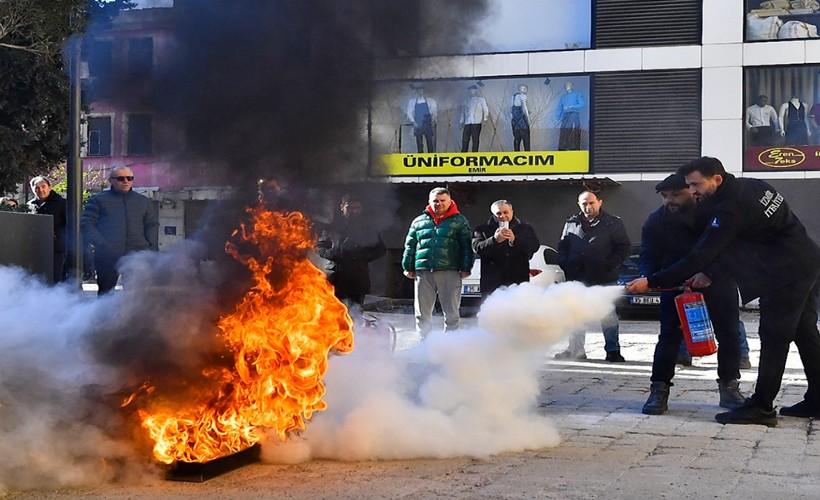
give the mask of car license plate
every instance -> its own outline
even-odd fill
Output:
[[[475,284],[477,285],[463,285],[463,289],[462,294],[465,295],[479,295],[480,293],[480,285]]]
[[[639,296],[631,298],[631,303],[637,305],[660,305],[660,297],[654,296]]]

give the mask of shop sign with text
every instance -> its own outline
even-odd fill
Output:
[[[374,165],[374,175],[397,176],[483,175],[528,175],[589,173],[589,151],[574,151],[498,152],[395,154],[383,154],[381,165]]]

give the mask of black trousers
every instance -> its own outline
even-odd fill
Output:
[[[467,152],[471,140],[472,142],[472,151],[476,153],[479,149],[480,137],[480,133],[482,129],[482,124],[464,124],[462,134],[462,145],[461,152]]]
[[[578,112],[568,112],[563,115],[559,137],[559,144],[558,148],[560,151],[575,150],[580,150],[581,138],[580,120]]]
[[[818,313],[818,298],[820,294],[820,274],[817,270],[807,271],[806,276],[784,287],[775,290],[760,299],[760,323],[759,334],[761,342],[760,361],[756,386],[752,399],[764,409],[771,409],[780,389],[791,342],[796,344],[808,382],[808,388],[804,398],[815,408],[820,408],[820,334],[817,327]]]
[[[759,126],[761,127],[756,127],[757,133],[749,131],[749,145],[754,146],[771,146],[775,145],[776,137],[774,128],[770,126]]]
[[[121,256],[100,255],[99,249],[95,254],[94,260],[96,271],[96,279],[98,286],[98,295],[103,295],[114,289],[119,278],[119,273],[117,269],[117,263]]]
[[[424,142],[426,139],[427,147],[427,152],[430,153],[436,152],[436,134],[434,126],[417,128],[414,132],[416,140],[417,148],[418,153],[424,153]]]
[[[515,151],[520,151],[522,143],[525,151],[530,151],[530,128],[513,128],[513,142]]]
[[[64,281],[66,258],[66,252],[55,252],[53,262],[53,279],[54,283],[58,283]]]
[[[741,355],[739,336],[739,310],[736,284],[732,281],[726,283],[714,283],[709,287],[699,290],[704,296],[719,346],[718,353],[718,378],[722,380],[736,380],[740,378],[739,366]],[[651,381],[661,381],[670,384],[674,374],[680,346],[683,341],[683,334],[674,299],[681,291],[669,291],[661,293],[661,307],[660,332],[655,350],[652,369]]]

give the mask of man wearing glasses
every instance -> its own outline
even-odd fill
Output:
[[[95,249],[94,260],[97,274],[98,294],[103,295],[114,289],[119,277],[117,266],[119,259],[129,253],[147,249],[158,250],[158,215],[151,202],[148,198],[132,190],[134,175],[130,168],[123,166],[113,168],[109,177],[111,189],[100,192],[89,199],[81,218],[82,233],[86,244],[91,243]]]

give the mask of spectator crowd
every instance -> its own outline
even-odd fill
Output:
[[[781,385],[790,344],[796,343],[809,382],[803,402],[779,409],[782,416],[820,417],[820,335],[817,327],[820,286],[820,247],[811,239],[783,196],[771,185],[758,179],[733,177],[716,158],[704,157],[688,162],[655,186],[661,205],[648,216],[642,228],[638,278],[624,285],[631,294],[661,290],[659,335],[653,359],[648,398],[641,411],[655,416],[667,412],[676,363],[690,361],[674,298],[683,288],[703,292],[718,343],[717,381],[720,406],[728,410],[715,416],[718,423],[778,425],[774,403]],[[473,228],[446,187],[435,187],[406,232],[401,261],[403,276],[413,281],[415,326],[422,341],[436,331],[451,332],[459,327],[463,282],[472,273],[476,258],[480,258],[482,299],[505,287],[530,281],[529,262],[541,246],[533,226],[517,217],[513,203],[503,198],[490,203],[488,219]],[[133,190],[134,172],[123,166],[110,170],[110,188],[89,198],[81,217],[83,243],[94,246],[93,258],[100,296],[112,291],[120,278],[118,263],[128,253],[158,249],[158,216],[152,201]],[[577,209],[565,221],[557,249],[558,261],[567,279],[589,286],[616,286],[621,265],[633,248],[622,220],[604,209],[604,193],[586,189],[577,195]],[[316,253],[325,261],[325,271],[337,297],[355,314],[360,313],[371,290],[370,264],[388,251],[378,229],[369,223],[366,199],[349,192],[341,198],[337,215],[327,224],[317,224]],[[29,212],[52,216],[54,221],[54,282],[66,278],[66,200],[53,190],[49,179],[38,176],[30,181],[34,197],[28,204]],[[749,398],[740,392],[740,369],[750,368],[745,329],[739,317],[739,303],[760,298],[760,359],[756,388]],[[606,362],[625,363],[619,339],[619,319],[613,310],[601,320]],[[287,209],[288,188],[273,178],[259,182],[259,200],[272,210]],[[570,332],[567,348],[554,355],[557,360],[571,362],[586,361],[586,331]],[[433,324],[436,302],[443,312],[443,328]],[[4,210],[18,209],[16,198],[6,197],[1,203]]]

